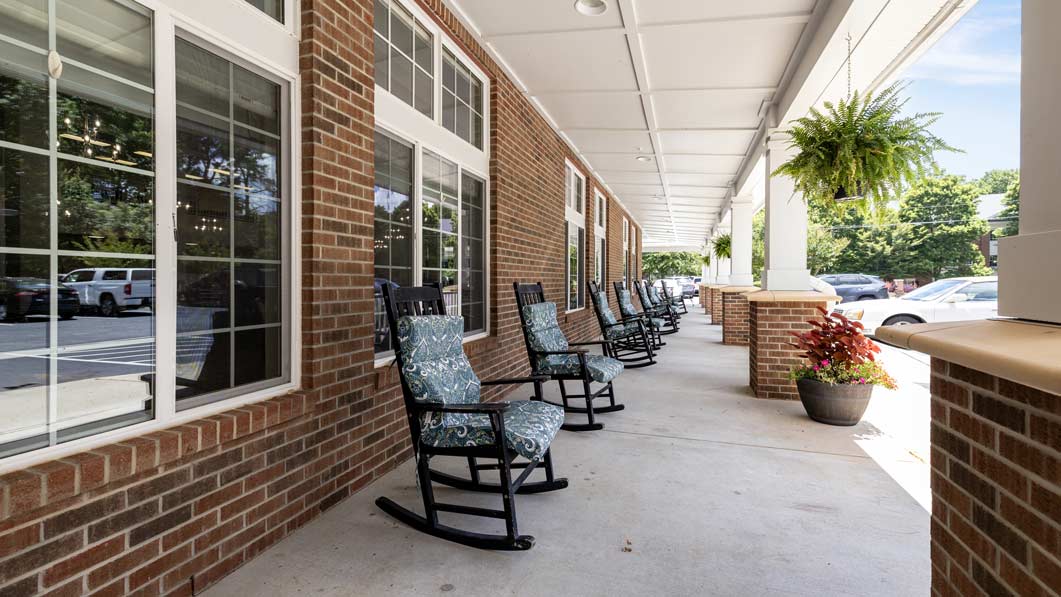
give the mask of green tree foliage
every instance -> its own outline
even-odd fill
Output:
[[[753,228],[752,240],[753,244],[753,250],[752,265],[753,275],[756,285],[761,284],[761,276],[762,272],[765,267],[765,210],[761,210],[754,215],[752,220]]]
[[[947,175],[919,180],[905,195],[900,202],[899,222],[910,225],[895,235],[894,242],[896,246],[904,245],[907,249],[900,266],[909,273],[928,279],[965,275],[979,275],[989,273],[976,241],[988,232],[988,224],[977,215],[977,200],[982,188],[977,184],[967,182],[960,176]]]
[[[807,264],[812,275],[818,275],[832,272],[841,256],[850,243],[850,239],[834,236],[828,229],[812,224],[808,230],[807,249]]]
[[[701,256],[694,252],[659,252],[655,253],[643,253],[642,268],[644,274],[651,278],[660,278],[674,276],[693,276],[701,274]]]
[[[997,232],[998,236],[1011,236],[1019,234],[1020,196],[1020,182],[1016,179],[1006,191],[1004,196],[1003,203],[1004,207],[999,215],[1004,218],[1008,218],[1004,227]]]
[[[994,169],[986,172],[978,181],[982,189],[982,194],[998,194],[1007,192],[1012,185],[1019,181],[1019,170],[1015,169]]]

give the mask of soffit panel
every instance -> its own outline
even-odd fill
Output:
[[[634,91],[638,89],[624,33],[620,30],[536,34],[495,38],[491,42],[532,95],[555,91],[623,90]]]
[[[534,0],[533,10],[527,10],[527,4],[521,1],[479,0],[460,0],[459,4],[472,18],[482,34],[487,37],[510,34],[609,27],[622,28],[621,14],[612,6],[602,15],[592,18],[573,19],[572,0]]]
[[[719,174],[724,173],[736,173],[743,159],[738,157],[696,155],[665,155],[666,171],[670,171]]]
[[[770,97],[771,92],[757,91],[701,90],[675,92],[653,93],[653,99],[658,128],[663,129],[713,128],[756,128],[761,120],[759,114],[762,103]]]
[[[539,100],[547,109],[561,129],[580,128],[647,129],[640,97],[635,93],[626,94],[610,93],[564,93],[539,96]]]
[[[584,152],[602,152],[606,153],[619,152],[630,153],[632,159],[638,154],[651,155],[653,147],[651,137],[647,131],[613,131],[591,130],[567,130],[566,134],[579,149]],[[611,172],[608,175],[623,174],[622,170]],[[613,179],[608,178],[609,185]],[[616,178],[615,182],[623,182]]]
[[[695,0],[634,0],[639,22],[648,25],[711,19],[719,20],[785,14],[809,14],[814,7],[816,0],[743,0],[737,1],[729,0],[717,1]]]

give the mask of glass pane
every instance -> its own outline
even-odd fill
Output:
[[[443,104],[442,105],[442,123],[445,128],[450,131],[456,133],[456,102],[455,97],[451,92],[444,90],[442,93]]]
[[[64,67],[63,78],[58,82],[57,115],[58,147],[60,152],[147,170],[153,170],[153,95],[75,67]]]
[[[386,0],[374,0],[374,30],[386,38],[389,33],[388,8]]]
[[[152,24],[149,14],[113,0],[57,0],[56,28],[57,50],[64,58],[75,60],[148,87],[153,87],[152,66]]]
[[[471,97],[471,77],[467,70],[462,65],[458,65],[456,75],[456,86],[455,91],[458,98],[465,103],[470,103]]]
[[[414,35],[413,30],[415,21],[413,17],[404,7],[399,4],[393,4],[391,12],[391,35],[390,40],[392,44],[409,58],[413,56]]]
[[[246,0],[252,5],[261,10],[274,19],[281,23],[284,22],[283,0]]]
[[[177,333],[203,331],[229,327],[231,323],[229,315],[230,293],[230,267],[229,262],[183,260],[178,260],[177,275]]]
[[[59,249],[84,251],[153,254],[154,225],[153,180],[149,177],[92,165],[60,159],[58,163],[59,202],[58,223]]]
[[[409,105],[413,105],[413,66],[411,60],[400,54],[392,50],[391,55],[391,93]]]
[[[482,117],[477,114],[473,114],[472,121],[472,132],[473,136],[472,143],[476,147],[481,149],[483,146],[483,122]]]
[[[382,288],[386,287],[408,286],[412,281],[412,265],[413,243],[411,212],[412,170],[412,147],[376,130],[375,137],[375,229],[374,233],[375,265],[375,283],[374,346],[377,353],[391,350],[391,340],[383,308]]]
[[[416,29],[414,55],[415,62],[426,72],[431,73],[434,71],[433,64],[433,35],[417,24]]]
[[[470,133],[470,109],[463,103],[457,101],[456,110],[456,114],[455,133],[461,138],[471,143],[473,139]]]
[[[230,332],[226,332],[178,336],[176,355],[176,397],[178,401],[231,387],[231,364]]]
[[[483,109],[482,84],[477,78],[473,77],[472,76],[471,83],[471,98],[469,103],[474,111],[482,115]]]
[[[48,15],[47,10],[48,0],[0,0],[0,35],[4,35],[29,44],[41,49],[48,49]]]
[[[448,269],[456,269],[458,265],[457,262],[457,236],[453,234],[444,234],[440,236],[441,246],[441,267]]]
[[[241,385],[276,378],[281,375],[282,342],[281,337],[281,330],[278,326],[270,328],[239,331],[235,333],[236,342],[235,347],[235,354],[239,364],[235,369],[235,385]]]
[[[281,203],[270,199],[258,197],[244,197],[237,195],[235,199],[234,231],[235,241],[235,256],[243,258],[280,260],[281,252]]]
[[[230,257],[229,210],[230,197],[229,192],[190,184],[177,183],[177,223],[178,255],[194,256]]]
[[[233,115],[236,121],[258,129],[278,135],[280,131],[280,85],[238,66],[233,66],[234,89],[233,98]]]
[[[279,163],[280,147],[279,139],[238,126],[233,127],[234,137],[233,185],[237,192],[248,194],[261,194],[273,197],[280,197]]]
[[[49,220],[48,215],[49,193],[49,158],[45,156],[0,148],[0,247],[49,248]]]
[[[228,187],[230,181],[229,156],[230,149],[228,124],[223,120],[184,108],[177,107],[177,168],[178,176],[190,180]]]
[[[281,306],[281,270],[279,264],[237,263],[235,267],[235,323],[237,327],[257,325],[280,322]]]
[[[389,66],[389,47],[387,43],[379,34],[374,34],[374,77],[375,83],[384,89],[389,89],[389,74],[388,70]]]
[[[0,352],[10,358],[0,359],[0,403],[12,406],[3,408],[3,415],[0,419],[0,457],[44,446],[48,444],[48,324],[49,305],[51,288],[49,284],[49,260],[48,256],[4,254],[0,252],[0,323]]]
[[[415,109],[429,117],[433,117],[433,78],[420,69],[416,69],[415,74]]]
[[[440,258],[441,252],[440,248],[441,244],[440,237],[440,233],[425,229],[423,233],[422,261],[424,268],[439,268],[441,263]]]
[[[71,294],[69,313],[80,311],[76,318],[59,322],[58,331],[59,358],[57,366],[58,377],[57,426],[65,441],[150,418],[155,368],[155,312],[150,308],[155,302],[155,282],[152,278],[133,280],[131,274],[137,268],[153,271],[154,261],[65,256],[60,258],[60,273],[89,268],[101,272],[90,281],[65,283]]]
[[[444,50],[444,56],[442,68],[442,82],[443,88],[455,93],[456,85],[456,67],[453,56],[448,50]]]
[[[0,41],[0,140],[47,149],[48,129],[48,91],[44,57]],[[4,7],[4,0],[0,0],[0,7]]]
[[[176,43],[176,94],[177,100],[203,109],[219,116],[228,117],[229,111],[230,69],[227,61],[182,39],[177,38]]]

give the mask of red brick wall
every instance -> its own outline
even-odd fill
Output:
[[[412,454],[394,369],[373,367],[373,114],[372,3],[368,0],[303,0],[301,4],[302,364],[301,391],[0,477],[0,595],[28,595],[56,591],[62,594],[151,594],[200,591],[316,516],[394,468]],[[512,280],[543,281],[549,300],[562,301],[564,278],[564,157],[588,171],[438,0],[420,4],[451,32],[491,78],[491,334],[465,347],[475,368],[484,379],[525,373],[528,364],[511,289]],[[609,199],[609,270],[612,280],[621,278],[621,207]],[[572,340],[599,334],[591,308],[561,318]],[[594,272],[592,182],[587,188],[587,274]]]
[[[711,325],[721,325],[723,317],[722,296],[721,290],[718,286],[710,289],[710,313],[712,314],[711,321]]]
[[[723,344],[732,345],[747,345],[749,341],[749,307],[748,302],[744,295],[745,290],[740,292],[720,292],[722,306]]]
[[[790,332],[804,332],[812,327],[805,321],[820,318],[817,307],[825,308],[826,302],[777,302],[753,301],[749,304],[749,367],[751,388],[758,398],[799,400],[795,383],[788,378],[790,370],[803,362],[798,350],[790,345],[794,340]]]
[[[933,500],[931,537],[932,595],[1057,595],[1061,587],[1061,397],[935,358],[932,362],[931,484]]]

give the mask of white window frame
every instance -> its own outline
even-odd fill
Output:
[[[155,374],[154,415],[152,419],[0,459],[1,474],[200,419],[297,390],[301,380],[301,185],[293,166],[301,163],[299,71],[299,38],[292,32],[298,29],[296,0],[285,0],[285,24],[281,24],[243,0],[123,0],[141,5],[153,12],[155,163],[155,267],[157,272],[174,272],[170,275],[156,275]],[[175,388],[176,362],[173,351],[176,341],[176,281],[177,249],[175,233],[177,183],[175,41],[179,33],[210,44],[205,48],[221,52],[225,59],[264,73],[284,86],[282,126],[288,141],[282,152],[288,226],[283,231],[282,258],[289,260],[282,283],[283,313],[288,319],[285,350],[288,381],[201,405],[177,410]],[[195,15],[208,15],[209,21],[200,21]]]
[[[565,158],[565,224],[571,224],[583,231],[583,238],[585,238],[586,220],[585,214],[587,189],[586,182],[588,177],[569,159]],[[564,257],[565,269],[564,288],[566,313],[576,312],[585,309],[584,289],[580,287],[578,291],[583,298],[583,305],[571,305],[569,283],[570,277],[568,252],[569,240],[567,226],[564,226]],[[580,265],[582,272],[582,280],[584,284],[586,272],[586,246],[581,246],[582,259]],[[577,179],[579,185],[574,184]]]
[[[484,275],[483,286],[485,313],[484,331],[463,337],[464,344],[488,337],[491,333],[490,268],[491,241],[490,212],[491,181],[489,176],[490,136],[490,78],[416,3],[406,0],[388,0],[406,8],[433,37],[434,49],[434,118],[430,118],[376,84],[374,113],[377,128],[414,146],[413,183],[413,279],[416,286],[422,283],[422,156],[425,149],[458,165],[458,202],[462,184],[461,173],[466,172],[484,181]],[[483,149],[478,148],[446,129],[442,124],[441,95],[442,48],[450,52],[480,80],[483,92]],[[373,359],[377,368],[389,365],[394,359],[393,354],[385,353]],[[463,261],[463,244],[458,242],[458,266]],[[458,284],[458,301],[461,301],[462,286]]]
[[[628,290],[631,288],[630,279],[631,275],[630,258],[630,239],[629,235],[630,229],[630,224],[628,218],[624,216],[622,220],[622,235],[623,257],[624,265],[623,277],[624,285]]]
[[[595,200],[594,221],[594,254],[597,282],[603,286],[607,283],[607,198],[599,189],[595,189],[594,196]]]

